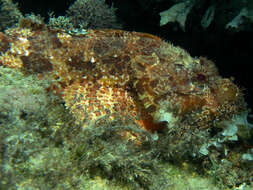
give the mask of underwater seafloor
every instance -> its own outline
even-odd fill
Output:
[[[163,135],[153,135],[138,131],[132,126],[117,121],[99,126],[91,126],[85,129],[74,124],[74,119],[66,110],[63,103],[56,96],[49,97],[45,89],[51,81],[42,81],[33,76],[25,76],[21,72],[6,68],[0,67],[0,81],[1,137],[1,155],[0,159],[1,167],[1,189],[102,189],[208,189],[212,190],[219,189],[242,189],[249,190],[253,187],[241,181],[240,177],[247,181],[249,176],[243,176],[245,172],[250,172],[252,166],[250,160],[251,152],[241,154],[241,147],[219,161],[212,155],[214,160],[211,165],[207,159],[201,159],[202,163],[198,160],[180,157],[187,148],[192,149],[189,140],[195,139],[183,139],[180,146],[173,141],[175,137],[167,138]],[[145,145],[139,146],[122,139],[120,131],[136,131],[148,137]],[[224,184],[224,179],[228,183],[231,188]],[[245,161],[241,163],[241,157],[245,157]],[[236,166],[237,162],[243,165]],[[207,167],[203,168],[206,161]],[[232,146],[237,146],[235,142]]]
[[[217,128],[189,128],[178,125],[161,132],[150,132],[139,128],[135,122],[131,120],[126,121],[119,118],[112,121],[105,117],[98,121],[84,128],[68,110],[63,100],[48,90],[52,85],[52,80],[45,78],[41,79],[39,75],[23,72],[18,69],[10,68],[4,64],[4,58],[0,59],[0,190],[31,190],[35,189],[52,190],[73,190],[77,189],[84,190],[127,189],[196,190],[200,189],[211,190],[253,190],[253,147],[252,143],[253,133],[252,124],[248,123],[247,119],[250,115],[250,110],[248,109],[226,120]],[[6,29],[11,28],[17,21],[17,17],[23,17],[16,9],[11,1],[1,0],[15,11],[13,20],[7,23],[6,18],[0,17],[4,21],[0,27]],[[48,26],[67,30],[73,26],[71,22],[61,18],[56,21],[54,17]],[[40,18],[31,15],[24,27],[36,27],[41,25]],[[159,117],[168,119],[168,115],[164,109]],[[72,10],[78,9],[73,7],[68,13],[73,20]],[[4,42],[4,37],[0,34],[0,43]],[[5,50],[0,44],[1,56]],[[114,20],[107,25],[116,25]],[[4,10],[9,10],[6,6]]]
[[[108,123],[103,126],[91,126],[85,129],[74,124],[74,119],[66,110],[63,103],[55,96],[49,97],[45,89],[51,81],[42,81],[33,76],[25,76],[21,72],[1,67],[0,71],[1,97],[0,101],[1,109],[1,155],[0,159],[1,167],[1,189],[102,189],[199,189],[243,189],[248,190],[252,189],[252,185],[248,185],[244,182],[237,187],[240,182],[239,176],[243,177],[243,172],[249,172],[251,161],[247,162],[246,157],[250,157],[250,153],[244,154],[245,158],[246,170],[238,170],[233,162],[239,163],[242,155],[239,150],[222,159],[220,163],[216,160],[210,165],[206,159],[207,168],[203,168],[203,164],[198,161],[180,158],[184,150],[190,146],[187,139],[179,146],[171,142],[171,144],[163,144],[171,140],[162,135],[157,136],[143,133],[149,138],[144,146],[140,146],[122,139],[120,131],[136,131],[142,133],[129,124],[125,125],[119,121]],[[223,184],[225,180],[234,188],[230,188]],[[166,154],[174,154],[168,158]],[[177,152],[180,147],[182,152]]]

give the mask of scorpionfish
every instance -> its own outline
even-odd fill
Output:
[[[105,117],[109,120],[114,120],[118,118],[131,118],[142,128],[150,132],[162,130],[176,120],[192,123],[197,127],[211,127],[213,121],[223,118],[229,119],[246,109],[241,90],[234,84],[232,79],[222,78],[213,62],[203,57],[195,58],[180,47],[176,47],[156,36],[145,33],[109,29],[101,30],[88,30],[84,33],[78,34],[58,29],[54,29],[44,26],[11,28],[0,34],[0,65],[7,67],[18,69],[28,74],[38,75],[42,79],[50,79],[53,83],[49,91],[59,96],[65,101],[66,106],[76,119],[76,121],[84,126],[95,122],[101,118]]]

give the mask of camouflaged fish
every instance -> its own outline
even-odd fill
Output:
[[[245,106],[240,89],[233,83],[231,79],[223,78],[219,75],[214,63],[202,57],[198,58],[193,58],[185,51],[151,34],[118,30],[88,30],[83,34],[72,34],[63,30],[53,29],[45,26],[25,27],[11,28],[0,34],[0,65],[7,67],[19,69],[26,73],[38,75],[42,79],[49,79],[53,81],[50,91],[63,98],[66,106],[75,117],[78,122],[85,126],[105,116],[110,120],[118,118],[131,118],[139,125],[149,131],[157,131],[167,127],[176,120],[180,120],[196,127],[211,127],[214,120],[224,119],[229,120],[233,115],[238,114],[245,110]]]

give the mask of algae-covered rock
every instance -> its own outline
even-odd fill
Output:
[[[0,189],[52,189],[57,190],[94,189],[98,190],[111,189],[115,190],[146,189],[167,189],[174,190],[186,188],[190,190],[201,189],[213,190],[224,189],[224,185],[222,181],[216,186],[217,181],[211,176],[216,176],[218,180],[227,179],[232,186],[243,187],[247,190],[253,187],[244,183],[240,184],[241,175],[246,171],[241,169],[234,170],[232,166],[240,160],[240,151],[228,156],[219,163],[215,156],[215,150],[209,150],[208,155],[202,164],[207,163],[206,173],[200,165],[188,160],[199,150],[194,148],[201,146],[201,142],[206,142],[211,135],[206,131],[197,129],[193,132],[198,135],[192,135],[192,130],[184,127],[172,128],[167,132],[153,134],[137,127],[135,123],[119,121],[109,122],[105,118],[85,129],[75,124],[74,119],[66,112],[63,103],[56,97],[49,94],[46,90],[50,82],[38,80],[36,76],[27,76],[18,71],[1,67],[1,89],[0,144],[1,149],[0,160],[1,178]],[[246,152],[241,158],[249,158],[250,152]],[[214,165],[208,163],[208,156],[213,159]],[[245,159],[244,164],[251,163]],[[176,133],[183,135],[179,138]],[[213,166],[217,168],[209,168]]]

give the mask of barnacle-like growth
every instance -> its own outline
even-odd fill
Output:
[[[144,128],[151,131],[159,130],[166,126],[174,118],[201,127],[210,127],[213,120],[223,117],[231,119],[232,115],[239,113],[245,109],[241,91],[230,79],[224,79],[219,76],[215,64],[204,58],[193,58],[184,50],[174,46],[153,35],[149,34],[116,30],[87,30],[87,34],[75,35],[41,26],[27,29],[16,28],[7,30],[6,34],[0,34],[1,53],[0,64],[10,67],[20,68],[26,73],[38,74],[42,78],[49,78],[54,82],[50,90],[63,97],[67,106],[80,123],[94,122],[101,117],[106,115],[113,120],[117,115],[131,117]]]

